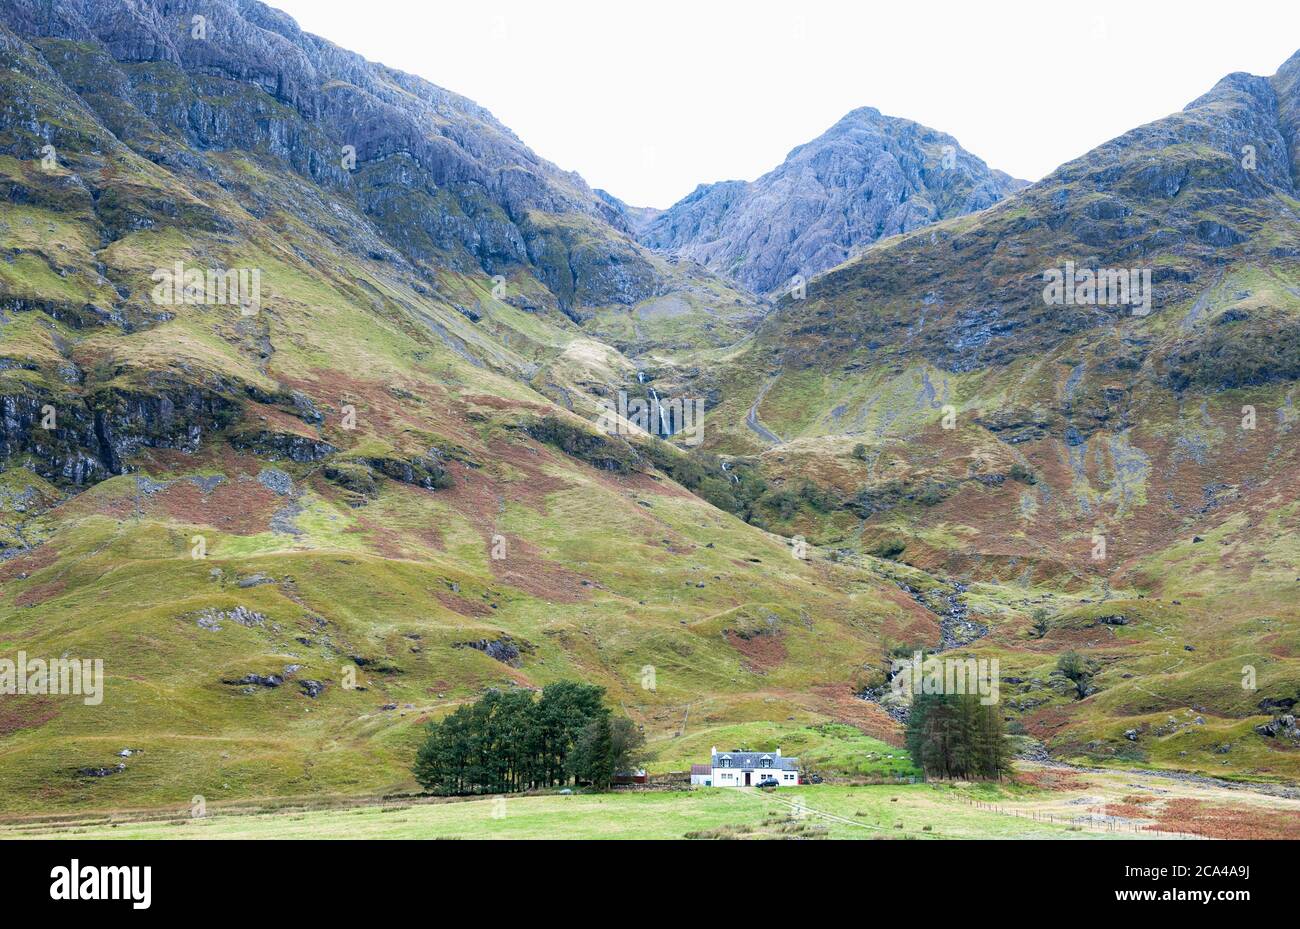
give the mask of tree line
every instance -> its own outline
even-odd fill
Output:
[[[413,772],[418,782],[429,792],[445,795],[516,792],[575,783],[607,790],[618,772],[635,769],[645,735],[627,718],[614,716],[604,704],[604,687],[568,681],[547,685],[539,696],[530,690],[490,691],[472,705],[463,706],[442,720],[429,723],[427,738],[419,750]]]
[[[914,761],[929,777],[949,779],[999,780],[1011,773],[1011,750],[1006,735],[1004,721],[997,705],[984,705],[975,694],[921,694],[914,694],[906,730],[906,746]]]

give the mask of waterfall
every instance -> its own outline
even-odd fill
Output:
[[[665,422],[665,415],[662,406],[659,401],[659,397],[655,388],[649,387],[648,389],[654,401],[656,410],[658,411],[659,421],[659,425],[658,434],[662,436],[671,436],[672,434]]]

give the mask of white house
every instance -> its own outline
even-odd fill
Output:
[[[720,752],[713,747],[710,765],[692,765],[691,780],[692,785],[723,787],[756,787],[772,782],[777,786],[795,786],[799,784],[797,758],[783,757],[779,748],[774,752],[758,752],[744,751]]]

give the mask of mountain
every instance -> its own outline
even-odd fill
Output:
[[[974,585],[1021,593],[1013,612],[981,610],[990,630],[975,652],[999,657],[1018,690],[1012,703],[1023,725],[1058,752],[1269,777],[1295,773],[1295,738],[1278,739],[1272,718],[1299,700],[1297,488],[1300,484],[1296,397],[1300,371],[1299,54],[1271,77],[1231,74],[1183,110],[1106,143],[1002,203],[879,242],[861,256],[808,282],[805,300],[786,296],[751,340],[705,372],[679,373],[692,390],[718,396],[709,446],[748,462],[789,499],[768,527],[838,550],[846,561],[874,554]],[[1083,651],[1096,671],[1087,700],[1056,702],[1044,652]],[[1065,274],[1075,277],[1074,299],[1059,299]],[[1091,295],[1089,279],[1117,283]]]
[[[114,138],[101,149],[107,165],[124,149],[162,168],[217,179],[216,154],[252,150],[280,160],[301,180],[320,187],[347,205],[317,201],[310,212],[314,226],[337,239],[362,238],[347,245],[420,277],[426,287],[446,286],[445,275],[507,278],[503,301],[556,325],[616,326],[618,317],[637,317],[640,305],[670,296],[720,330],[719,342],[735,338],[755,315],[753,303],[690,269],[675,268],[632,241],[620,213],[576,176],[539,158],[481,106],[418,78],[376,64],[300,31],[290,17],[257,3],[185,4],[73,2],[52,7],[40,0],[14,0],[3,13],[16,38],[50,45],[51,60],[33,66],[41,79],[52,71]],[[58,143],[59,119],[23,128],[14,152],[29,155],[31,143]],[[39,101],[28,86],[15,88],[13,116],[32,116]],[[651,312],[636,321],[644,345],[656,344],[655,317]],[[101,141],[98,127],[68,126],[89,133],[86,139],[66,139],[75,155],[80,141]],[[261,216],[278,204],[253,200],[244,207]],[[348,229],[337,211],[353,210],[362,220]],[[458,309],[472,320],[482,311],[457,299]],[[122,217],[122,221],[157,222],[154,216]],[[707,308],[722,295],[726,310]]]
[[[285,16],[256,2],[89,0],[54,5],[23,0],[0,8],[0,656],[99,658],[107,675],[102,703],[39,694],[0,698],[0,810],[118,808],[289,795],[355,794],[412,789],[410,765],[424,725],[493,688],[535,687],[566,678],[600,683],[669,758],[710,736],[747,741],[775,719],[809,747],[835,740],[810,728],[852,714],[888,735],[888,717],[851,699],[850,685],[885,622],[938,626],[874,571],[791,557],[789,543],[716,508],[674,480],[725,490],[729,482],[717,459],[595,429],[596,400],[641,387],[637,361],[613,345],[726,344],[750,332],[759,304],[699,267],[658,256],[630,239],[607,204],[578,178],[542,161],[474,103],[305,35]]]
[[[819,138],[795,148],[781,165],[753,182],[733,181],[704,185],[636,231],[639,240],[655,248],[691,258],[738,281],[759,294],[784,289],[795,274],[808,277],[839,264],[881,238],[907,232],[939,220],[984,209],[1024,186],[961,148],[953,137],[907,120],[885,116],[872,107],[851,111]]]
[[[1295,334],[1300,315],[1295,58],[1272,79],[1235,75],[1183,112],[1109,143],[1012,198],[888,238],[772,305],[691,260],[657,253],[632,235],[654,222],[541,159],[474,103],[336,48],[261,3],[171,0],[10,1],[0,21],[0,655],[102,659],[106,677],[102,703],[36,693],[0,699],[0,812],[187,807],[195,795],[229,803],[408,791],[422,727],[491,690],[591,680],[646,731],[655,772],[678,770],[713,744],[783,746],[830,774],[860,775],[864,740],[899,740],[896,709],[878,701],[894,657],[922,648],[1000,660],[1005,709],[1023,750],[1062,758],[1282,780],[1298,776],[1295,728],[1280,721],[1297,694]],[[1126,306],[1043,303],[1045,271],[1075,267],[1151,270],[1150,314]],[[701,448],[598,425],[622,394],[696,400],[706,408]],[[1076,681],[1057,666],[1071,650],[1082,656]]]

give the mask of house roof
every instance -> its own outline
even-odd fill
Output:
[[[712,773],[712,769],[710,765],[704,764],[693,764],[690,771],[691,775],[708,775]]]
[[[729,767],[736,768],[767,769],[789,771],[796,771],[798,767],[798,759],[781,756],[773,752],[761,752],[738,751],[734,752],[718,752],[712,755],[712,767],[724,767],[723,760],[729,760]]]

